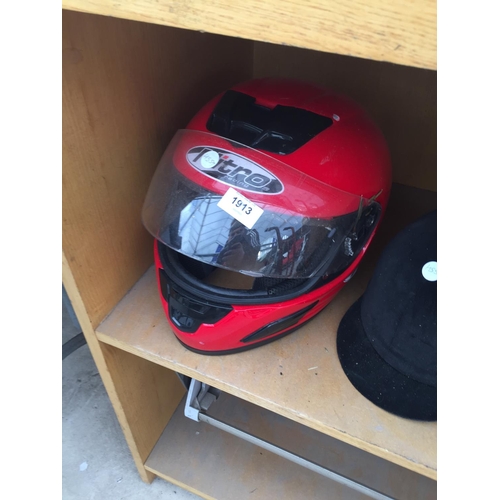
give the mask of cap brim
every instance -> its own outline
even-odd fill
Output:
[[[379,407],[389,412],[405,418],[427,421],[437,421],[437,388],[416,381],[403,374],[384,361],[373,347],[366,334],[361,321],[362,297],[351,306],[339,324],[337,337],[337,350],[341,365],[346,375],[354,387],[365,397]]]

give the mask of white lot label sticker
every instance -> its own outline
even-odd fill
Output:
[[[233,217],[244,225],[249,229],[251,229],[263,213],[262,209],[233,188],[229,188],[228,190],[218,203],[217,206]]]
[[[437,281],[437,262],[435,261],[428,261],[422,268],[422,274],[425,279],[429,281]]]

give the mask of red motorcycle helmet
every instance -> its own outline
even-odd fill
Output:
[[[204,354],[222,354],[238,352],[270,342],[292,332],[314,317],[331,301],[353,274],[375,234],[388,200],[391,184],[391,166],[388,148],[380,131],[363,110],[351,100],[322,87],[294,80],[265,78],[242,83],[214,98],[199,111],[184,130],[178,131],[166,150],[153,177],[142,211],[143,224],[155,238],[154,252],[159,292],[166,315],[176,337],[187,349]]]

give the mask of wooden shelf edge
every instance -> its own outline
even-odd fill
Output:
[[[160,478],[181,488],[187,491],[204,499],[209,500],[219,500],[207,495],[203,492],[199,490],[193,488],[187,484],[177,480],[176,479],[153,468],[145,465],[145,469],[154,474]]]
[[[187,491],[202,498],[206,500],[219,500],[215,498],[207,495],[203,492],[199,490],[193,488],[189,485],[170,476],[151,467],[146,464],[145,469],[156,476]]]
[[[435,0],[424,0],[413,6],[402,0],[396,0],[369,2],[360,0],[350,2],[336,1],[334,6],[326,0],[315,0],[303,3],[290,0],[267,1],[258,0],[211,2],[195,0],[188,3],[165,0],[158,2],[150,2],[146,0],[123,0],[117,3],[106,0],[62,0],[63,9],[126,19],[271,43],[289,45],[324,52],[328,52],[434,70],[437,68],[437,29]]]

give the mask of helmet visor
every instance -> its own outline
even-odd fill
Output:
[[[267,155],[242,145],[211,134],[184,130],[177,133],[164,154],[152,180],[142,211],[143,224],[153,236],[172,249],[194,259],[222,268],[257,277],[290,278],[308,278],[335,266],[336,259],[344,261],[352,250],[349,241],[367,207],[378,204],[339,190],[318,181]]]

